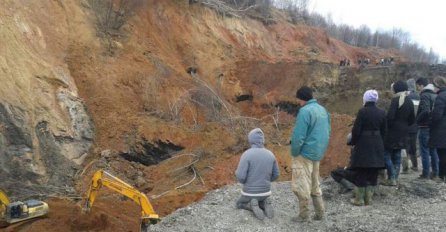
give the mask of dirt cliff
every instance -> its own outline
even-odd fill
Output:
[[[94,127],[83,100],[79,95],[78,89],[65,60],[66,50],[73,38],[70,32],[70,24],[76,21],[86,23],[86,18],[79,15],[80,11],[65,12],[64,9],[72,7],[54,2],[3,1],[3,6],[0,10],[0,34],[2,46],[0,48],[0,80],[2,84],[0,88],[0,173],[2,177],[2,186],[15,185],[14,181],[19,181],[23,184],[46,184],[58,186],[64,184],[73,185],[71,177],[86,157],[95,135]],[[90,30],[90,36],[94,35]]]

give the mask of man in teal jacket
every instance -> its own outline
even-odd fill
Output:
[[[309,206],[310,196],[312,197],[315,213],[314,220],[323,220],[325,211],[319,180],[319,170],[320,160],[323,158],[329,142],[330,130],[330,115],[313,97],[311,88],[304,86],[297,91],[296,96],[301,107],[298,113],[295,126],[293,132],[291,142],[292,168],[292,189],[299,201],[299,215],[296,220],[300,222],[309,221]]]

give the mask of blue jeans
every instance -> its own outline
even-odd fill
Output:
[[[391,180],[397,180],[399,175],[401,164],[401,149],[394,149],[392,150],[385,150],[384,154],[385,164],[387,171],[388,179]]]
[[[422,165],[423,169],[422,174],[423,176],[428,177],[432,174],[432,176],[438,176],[439,166],[439,160],[437,152],[435,148],[429,148],[428,144],[429,138],[429,128],[419,128],[419,133],[418,137],[419,139],[420,153],[422,161]],[[432,167],[432,172],[430,172],[430,171]]]

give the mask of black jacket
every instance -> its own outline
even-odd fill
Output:
[[[403,105],[398,108],[399,96],[395,96],[397,97],[392,98],[390,106],[387,115],[387,133],[385,139],[384,145],[386,150],[403,149],[407,147],[407,140],[408,136],[409,128],[415,121],[415,115],[413,102],[407,97],[405,97]]]
[[[429,124],[430,114],[434,105],[435,100],[437,95],[433,91],[428,89],[425,89],[421,91],[420,96],[420,102],[419,104],[416,118],[417,124],[420,127],[429,127]]]
[[[429,142],[430,147],[439,148],[446,148],[446,87],[440,88],[440,90],[434,104],[434,107],[431,114],[431,116]]]
[[[385,168],[384,155],[384,148],[383,139],[386,134],[386,116],[385,111],[380,109],[372,102],[367,102],[364,107],[359,110],[352,131],[352,137],[351,144],[354,145],[350,161],[350,168]]]

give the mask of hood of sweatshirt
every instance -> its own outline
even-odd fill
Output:
[[[406,82],[408,86],[408,91],[413,92],[417,91],[416,90],[416,82],[412,77],[410,80],[409,78]]]
[[[263,131],[259,128],[256,128],[249,132],[248,136],[248,140],[251,146],[251,147],[258,148],[263,148],[265,140],[264,139],[264,135]]]
[[[435,88],[433,84],[429,84],[422,89],[424,90],[430,90],[435,92]]]

